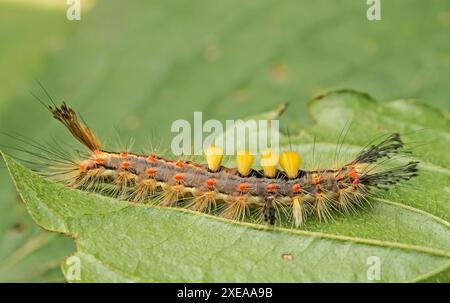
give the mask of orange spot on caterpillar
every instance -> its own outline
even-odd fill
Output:
[[[122,158],[126,158],[130,155],[126,152],[122,152],[118,155]]]
[[[157,161],[155,156],[154,155],[150,155],[147,157],[147,161],[153,163],[155,163]]]
[[[157,171],[157,169],[153,168],[148,168],[146,172],[149,177],[151,177],[155,175]]]
[[[185,163],[181,162],[182,161],[178,161],[174,164],[178,167],[181,168],[185,166]]]
[[[176,174],[175,173],[174,180],[175,180],[179,182],[183,180],[184,178],[184,174],[180,173]]]
[[[108,154],[104,152],[99,150],[96,150],[92,152],[92,158],[94,158],[95,164],[99,165],[103,165],[105,161],[108,156]]]
[[[299,184],[293,184],[292,187],[292,192],[294,193],[298,193],[301,189],[301,185]]]
[[[214,179],[207,179],[205,182],[206,186],[210,188],[214,187],[215,183],[216,185],[216,180]]]
[[[360,176],[359,174],[353,165],[352,165],[349,174],[348,172],[348,176],[352,179],[352,188],[355,192],[357,189],[358,185],[360,182]]]
[[[359,175],[357,171],[354,169],[352,169],[349,173],[348,175],[353,179],[359,179]]]
[[[278,188],[277,184],[275,184],[271,183],[273,184],[268,184],[266,187],[266,191],[269,193],[274,193],[276,192]]]
[[[238,186],[237,190],[239,190],[237,191],[241,193],[245,193],[247,192],[249,188],[249,184],[247,183],[240,183]]]
[[[128,170],[130,167],[130,162],[126,161],[124,161],[120,164],[120,168],[126,170]]]

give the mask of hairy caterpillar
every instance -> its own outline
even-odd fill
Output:
[[[154,201],[160,205],[168,207],[180,205],[201,212],[213,213],[233,220],[244,220],[249,217],[256,216],[271,224],[275,224],[276,220],[286,220],[297,226],[304,224],[307,218],[313,216],[326,221],[336,212],[349,213],[369,200],[373,189],[386,189],[393,185],[417,176],[419,162],[411,161],[405,164],[384,168],[378,164],[381,160],[391,158],[399,154],[404,146],[399,134],[395,133],[384,137],[377,143],[366,147],[351,161],[340,167],[316,170],[300,170],[301,157],[293,151],[285,151],[279,155],[271,151],[267,151],[261,155],[261,170],[252,169],[253,156],[244,150],[237,153],[236,158],[237,168],[229,168],[221,165],[223,150],[213,145],[206,151],[206,165],[192,161],[170,160],[155,154],[136,154],[128,152],[111,152],[103,149],[100,141],[91,129],[83,122],[79,120],[75,111],[64,103],[59,106],[54,104],[47,107],[56,119],[62,123],[78,141],[88,148],[89,153],[79,161],[71,159],[59,152],[46,149],[38,142],[31,143],[38,149],[46,153],[39,156],[52,163],[46,163],[41,174],[54,178],[72,188],[101,193],[110,196],[135,202]]]

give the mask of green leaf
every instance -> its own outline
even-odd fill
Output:
[[[348,117],[360,117],[350,129],[343,147],[350,150],[361,148],[361,144],[380,132],[381,126],[384,132],[414,130],[417,125],[428,128],[427,138],[432,139],[418,157],[421,161],[421,175],[412,182],[413,188],[396,188],[373,202],[373,207],[350,216],[339,216],[331,223],[312,222],[303,230],[276,228],[248,223],[238,223],[215,217],[175,208],[163,208],[114,200],[110,198],[67,188],[40,178],[7,156],[4,157],[16,185],[34,220],[43,228],[69,235],[76,240],[77,248],[75,255],[79,259],[81,281],[194,281],[198,282],[237,281],[367,281],[371,257],[379,258],[381,265],[381,282],[418,281],[449,281],[450,251],[450,225],[446,220],[448,213],[448,161],[435,156],[440,154],[435,144],[448,148],[449,138],[445,125],[449,120],[442,113],[411,101],[397,101],[389,103],[378,103],[367,95],[349,91],[339,91],[323,95],[310,103],[311,112],[317,123],[290,139],[305,151],[304,157],[310,157],[311,138],[315,137],[317,153],[326,155],[334,149],[337,136]],[[69,280],[73,281],[73,263],[64,263],[62,267]],[[418,112],[416,118],[398,113],[395,120],[390,115],[399,107],[411,114]],[[431,204],[430,196],[440,193]]]

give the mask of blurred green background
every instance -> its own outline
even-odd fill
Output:
[[[446,0],[381,0],[381,21],[367,21],[365,0],[328,1],[224,0],[157,1],[81,0],[81,21],[69,21],[66,17],[67,4],[65,0],[0,0],[0,132],[5,133],[19,133],[40,141],[55,137],[62,141],[72,140],[65,132],[33,98],[29,92],[44,96],[35,79],[44,84],[55,99],[69,101],[110,146],[124,144],[133,136],[136,149],[148,146],[151,138],[164,146],[170,142],[170,125],[175,118],[192,120],[194,111],[202,111],[204,119],[234,119],[268,109],[283,101],[290,101],[291,105],[282,122],[282,127],[295,128],[308,123],[306,102],[316,94],[336,88],[351,88],[367,92],[379,100],[387,101],[398,98],[416,98],[435,107],[450,109],[450,2]],[[58,266],[64,257],[74,251],[74,245],[70,239],[41,230],[34,224],[17,195],[6,171],[3,167],[0,174],[0,281],[64,281]],[[3,145],[10,145],[12,140],[2,134],[0,141]]]

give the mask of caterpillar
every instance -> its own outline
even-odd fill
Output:
[[[302,160],[299,154],[293,151],[285,151],[279,154],[269,149],[261,154],[261,169],[252,168],[254,156],[246,150],[238,151],[235,157],[236,168],[222,166],[223,152],[220,147],[212,145],[205,152],[206,163],[199,163],[192,161],[172,160],[153,153],[141,154],[106,151],[93,131],[77,115],[73,109],[64,102],[60,105],[45,105],[55,118],[65,126],[72,136],[88,149],[88,153],[79,160],[70,159],[58,151],[46,150],[45,160],[53,160],[41,174],[63,183],[68,187],[102,194],[138,203],[152,202],[165,207],[181,206],[200,212],[212,213],[233,220],[245,220],[249,218],[255,218],[272,225],[281,220],[285,220],[297,227],[303,225],[309,217],[315,217],[322,221],[328,221],[336,213],[350,214],[358,207],[368,204],[373,192],[379,189],[387,189],[401,182],[406,181],[418,175],[418,161],[412,161],[399,165],[383,168],[382,161],[399,155],[404,147],[404,143],[398,133],[386,135],[375,144],[368,145],[349,162],[336,168],[313,170],[300,169]],[[40,150],[45,150],[37,141],[33,145]]]

